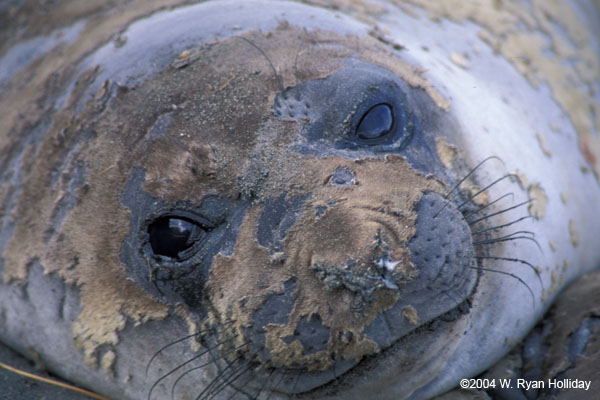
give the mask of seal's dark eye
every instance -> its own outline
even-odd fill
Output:
[[[391,107],[387,104],[381,103],[370,108],[362,117],[356,130],[356,133],[359,139],[366,141],[370,141],[384,137],[392,130],[394,119]]]
[[[177,258],[180,253],[190,248],[197,242],[203,239],[207,235],[207,230],[195,223],[186,219],[175,217],[162,217],[151,223],[148,228],[149,240],[151,246],[154,254],[173,258]]]

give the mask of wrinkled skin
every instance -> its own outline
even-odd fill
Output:
[[[57,376],[115,398],[230,398],[367,398],[372,392],[389,399],[433,397],[488,368],[528,332],[564,285],[600,264],[600,254],[594,243],[600,221],[585,216],[585,205],[600,202],[596,160],[598,131],[576,111],[582,103],[563,104],[557,86],[553,97],[526,80],[524,74],[481,40],[473,26],[423,20],[391,4],[374,17],[356,4],[337,3],[343,14],[298,3],[225,1],[160,10],[160,3],[124,3],[113,9],[93,4],[86,10],[57,5],[58,26],[28,25],[32,36],[47,37],[46,48],[18,31],[18,19],[5,30],[16,36],[3,50],[2,63],[15,71],[2,76],[1,202],[3,209],[0,274],[1,340],[21,353],[31,348]],[[478,40],[470,65],[446,55]],[[446,28],[458,36],[453,45],[436,43]],[[582,85],[599,86],[598,75],[582,75]],[[560,123],[560,132],[539,134]]]

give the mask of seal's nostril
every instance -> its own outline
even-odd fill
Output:
[[[355,177],[354,172],[348,168],[344,167],[338,167],[330,177],[329,182],[331,185],[339,187],[355,185],[357,184]]]

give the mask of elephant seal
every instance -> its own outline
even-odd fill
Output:
[[[217,1],[174,7],[175,2],[124,3],[114,10],[95,3],[84,10],[59,4],[49,25],[8,26],[15,38],[4,47],[2,61],[16,67],[2,76],[1,277],[0,295],[1,341],[22,353],[35,353],[54,374],[113,398],[298,398],[363,399],[374,393],[385,399],[434,397],[484,370],[509,351],[531,329],[564,285],[600,265],[600,252],[595,244],[600,222],[588,209],[599,202],[598,85],[598,45],[587,4],[556,5],[534,2],[530,7],[497,3],[489,10],[462,3],[443,7],[439,3],[334,1],[321,5],[255,0],[247,2]],[[34,47],[36,33],[45,39],[43,48]]]

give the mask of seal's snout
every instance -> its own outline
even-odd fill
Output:
[[[470,229],[456,205],[439,194],[445,187],[440,182],[416,172],[403,159],[390,157],[384,160],[343,161],[335,158],[321,160],[320,168],[314,166],[314,181],[322,184],[313,188],[309,196],[297,197],[285,194],[267,200],[257,208],[255,222],[249,221],[247,227],[266,254],[261,267],[271,275],[267,289],[264,281],[257,280],[252,293],[253,302],[246,301],[237,320],[249,320],[239,331],[251,343],[249,347],[254,359],[273,367],[315,371],[315,380],[329,379],[332,370],[342,373],[366,356],[381,352],[415,329],[447,313],[469,297],[476,280],[476,271],[473,267],[474,253]]]
[[[420,273],[423,280],[428,282],[429,288],[436,287],[446,290],[464,290],[463,285],[469,283],[464,278],[470,275],[464,271],[474,266],[474,252],[470,228],[460,212],[453,203],[436,193],[431,192],[424,194],[417,206],[416,232],[408,243],[412,260]]]

